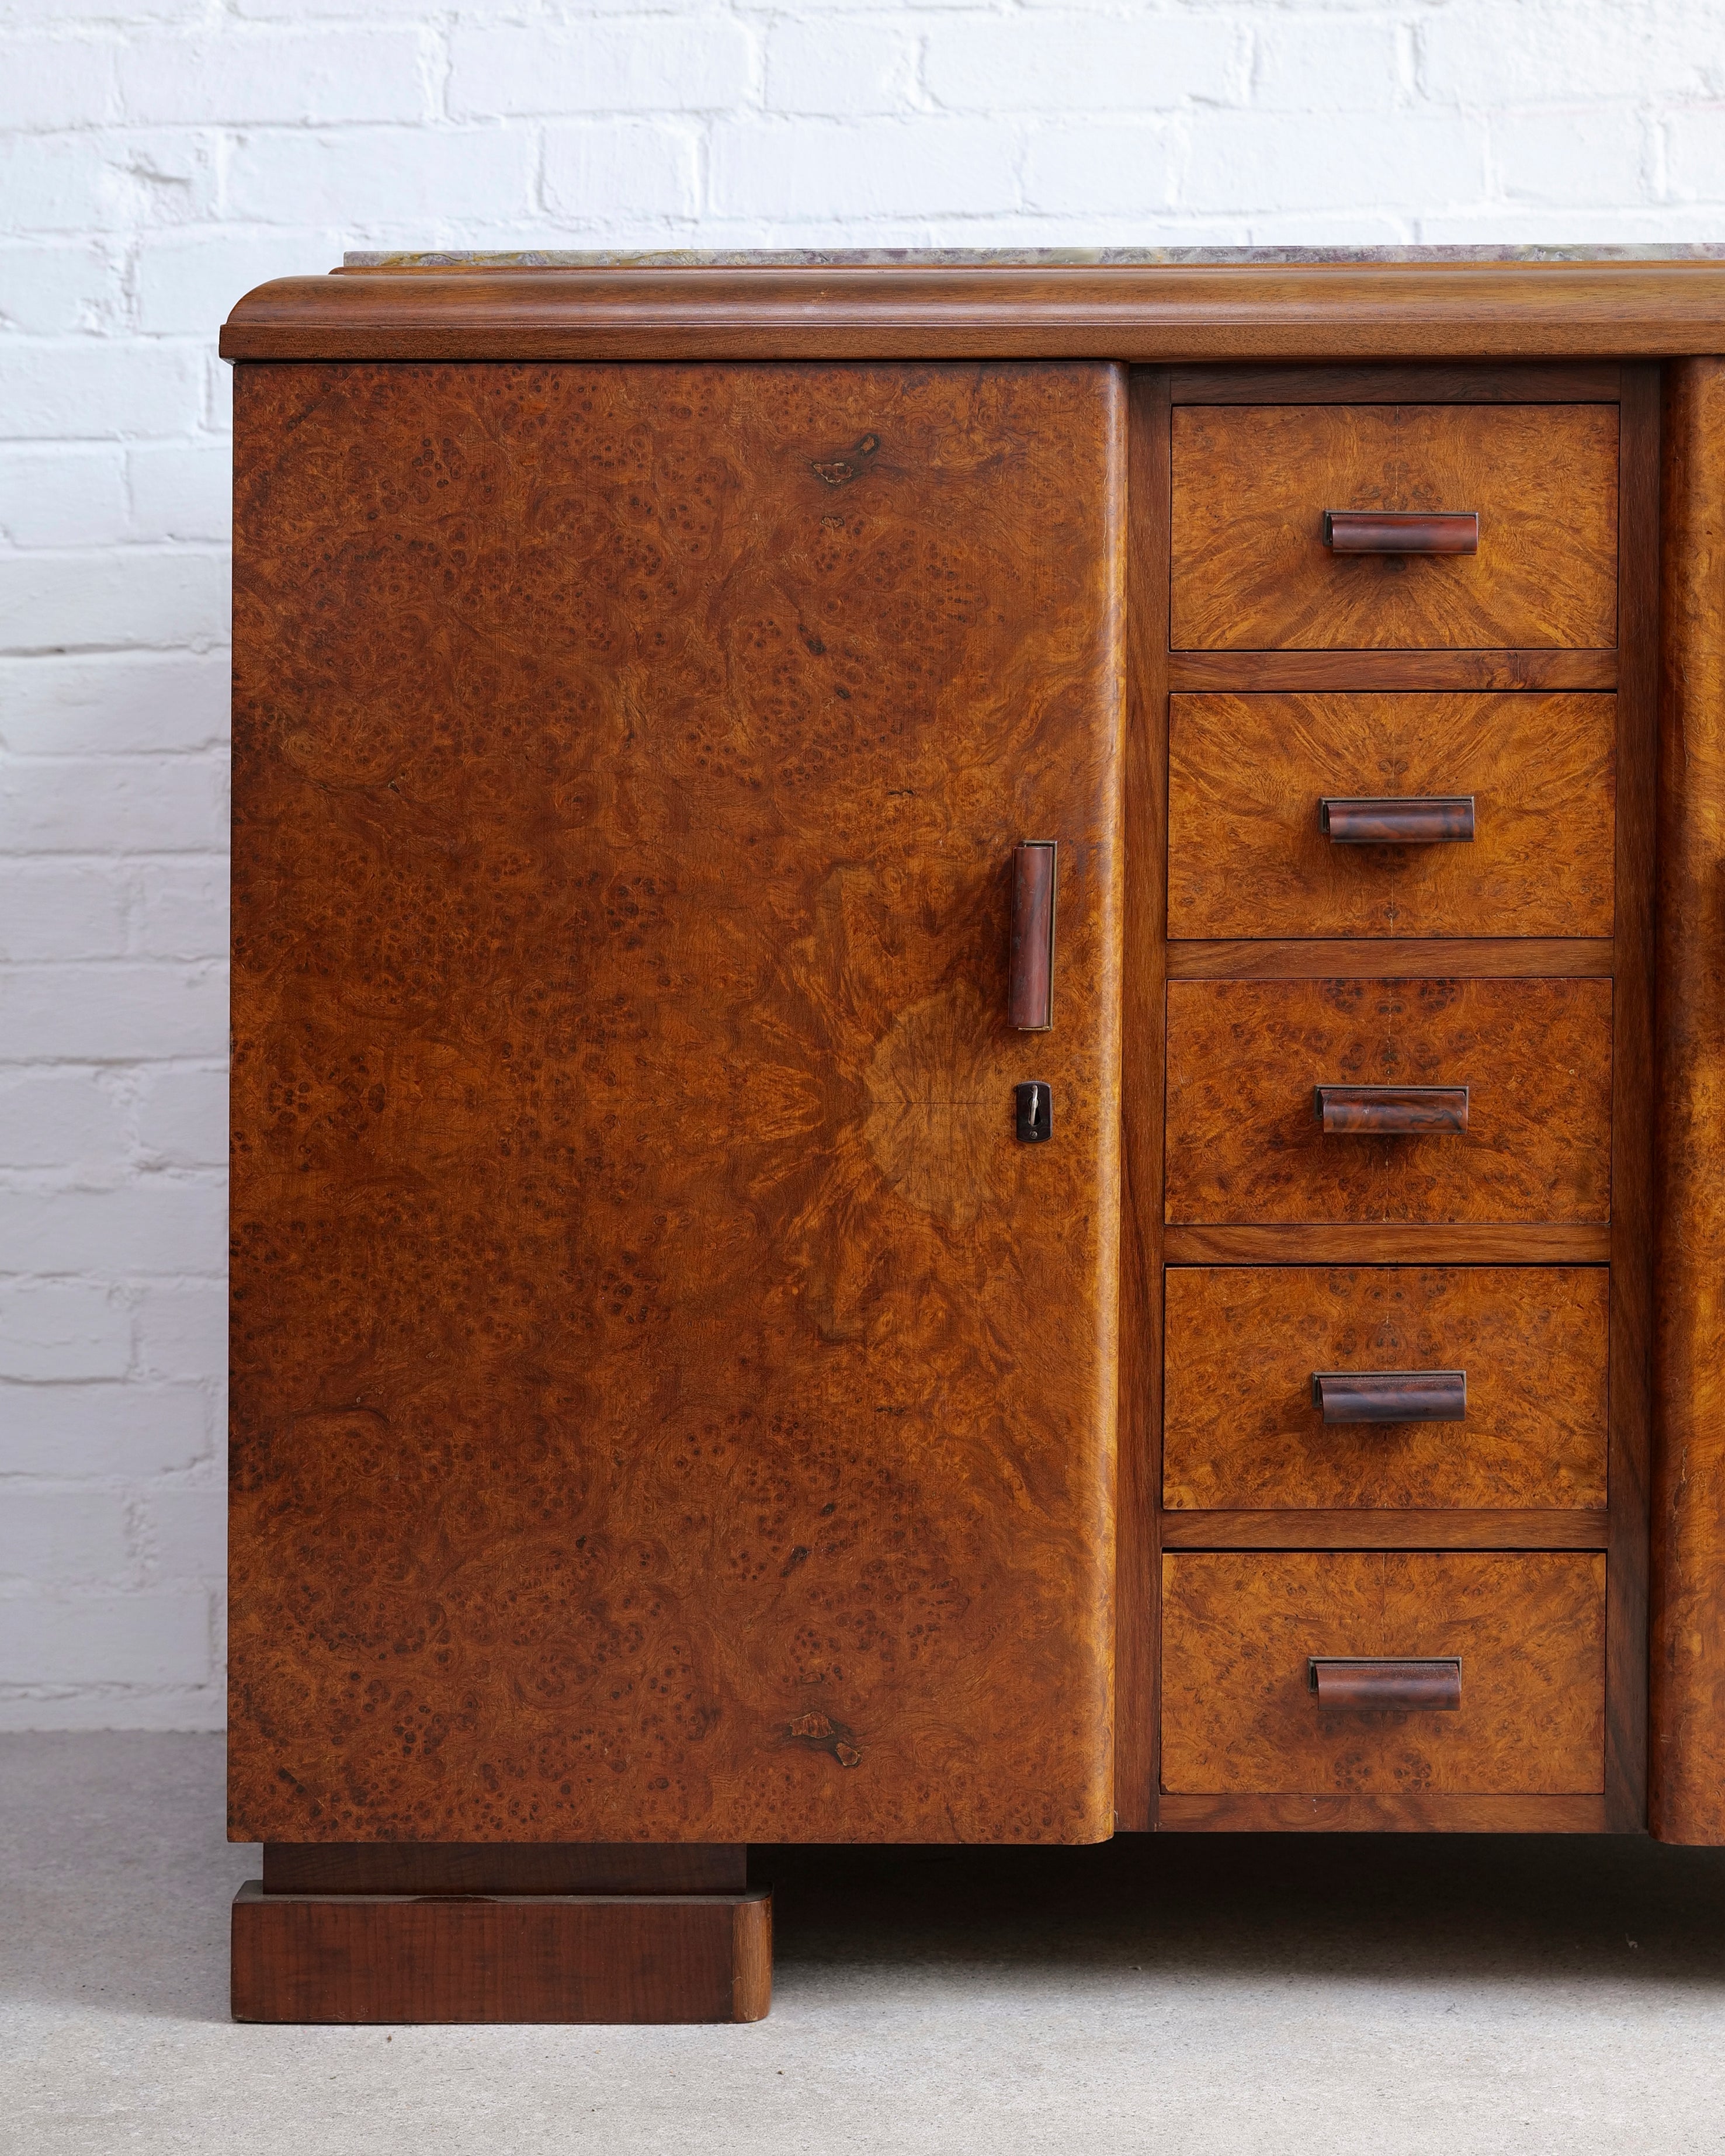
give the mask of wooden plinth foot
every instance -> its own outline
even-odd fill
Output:
[[[614,2024],[745,2022],[764,2017],[771,1998],[771,1895],[755,1892],[424,1897],[267,1892],[254,1881],[239,1890],[232,1917],[232,2012],[238,2021],[379,2024],[530,2023]]]

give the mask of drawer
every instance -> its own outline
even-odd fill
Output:
[[[1615,404],[1178,407],[1173,415],[1171,643],[1174,649],[1608,648],[1616,644],[1618,412]],[[1325,544],[1324,512],[1343,509],[1476,514],[1478,551],[1461,555],[1347,555]]]
[[[1172,981],[1167,987],[1166,1219],[1177,1224],[1454,1222],[1603,1224],[1609,1216],[1611,983],[1602,979]],[[1466,1130],[1401,1137],[1326,1132],[1315,1109],[1315,1089],[1332,1085],[1468,1088]]]
[[[1604,1267],[1171,1267],[1166,1276],[1163,1505],[1169,1510],[1476,1508],[1601,1508],[1606,1504],[1608,1274]],[[1313,1396],[1317,1373],[1450,1372],[1466,1375],[1461,1420],[1328,1421]]]
[[[1163,1558],[1162,1691],[1163,1784],[1170,1793],[1590,1794],[1604,1786],[1604,1558],[1593,1553],[1178,1553]],[[1459,1660],[1459,1707],[1395,1710],[1324,1706],[1311,1686],[1312,1658]]]
[[[1170,699],[1168,932],[1173,937],[1610,937],[1613,929],[1615,697],[1611,695],[1197,694]],[[1322,828],[1319,803],[1334,798],[1472,797],[1472,839],[1388,844],[1350,843]]]

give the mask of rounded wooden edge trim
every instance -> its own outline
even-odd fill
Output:
[[[1389,359],[1662,357],[1725,349],[1725,263],[1666,262],[991,267],[667,267],[384,271],[273,280],[239,300],[221,332],[220,352],[228,359],[953,357],[1096,358],[1181,362],[1266,358]]]

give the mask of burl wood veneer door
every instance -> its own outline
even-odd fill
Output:
[[[1110,1629],[1117,1156],[1122,383],[1108,366],[526,366],[248,365],[238,375],[232,1820],[237,1836],[274,1840],[1092,1839],[1111,1831]],[[1054,1030],[1020,1034],[1006,1024],[1011,848],[1023,838],[1060,843]],[[1052,1084],[1053,1142],[1015,1142],[1014,1086]]]

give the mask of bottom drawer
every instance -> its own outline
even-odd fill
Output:
[[[1162,1787],[1173,1794],[1584,1794],[1603,1789],[1604,1661],[1604,1557],[1597,1553],[1255,1553],[1170,1554],[1163,1560]],[[1459,1661],[1459,1705],[1387,1710],[1368,1705],[1329,1706],[1313,1688],[1312,1660]],[[1394,1672],[1325,1671],[1325,1692],[1370,1697],[1387,1683],[1433,1694],[1454,1683],[1439,1671]]]

